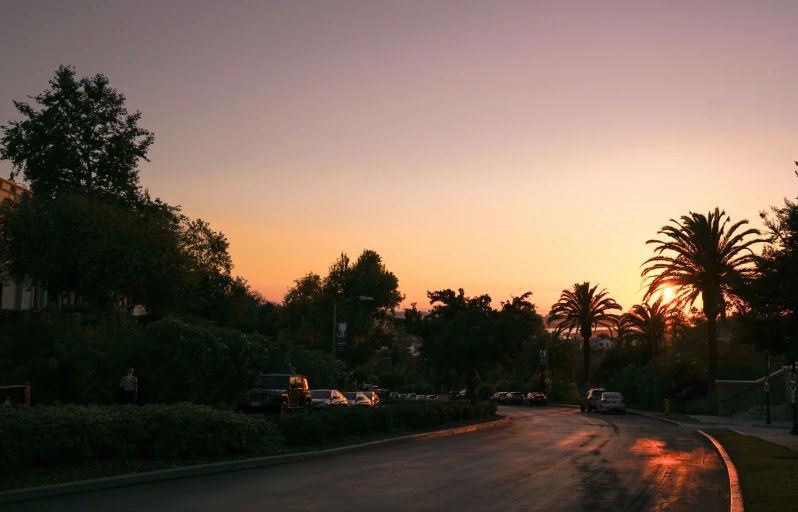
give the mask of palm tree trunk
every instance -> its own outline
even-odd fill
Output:
[[[590,348],[589,337],[583,337],[583,354],[584,376],[585,390],[589,389],[590,385]]]
[[[710,379],[711,377],[710,387],[713,385],[718,376],[718,354],[717,331],[717,321],[716,314],[707,315],[708,345],[708,350],[710,370]]]

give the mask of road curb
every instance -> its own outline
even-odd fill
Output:
[[[323,450],[222,462],[175,468],[103,478],[87,480],[0,492],[0,504],[4,504],[72,494],[189,477],[279,465],[386,447],[414,441],[446,437],[504,426],[509,423],[510,418],[506,416],[497,420],[463,427],[409,435],[394,438]]]
[[[721,457],[727,469],[730,488],[730,512],[744,512],[744,503],[738,475],[736,468],[722,445],[713,437],[702,430],[696,428],[696,432],[707,438],[713,445]]]

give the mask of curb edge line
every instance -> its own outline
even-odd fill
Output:
[[[729,508],[730,512],[744,512],[744,506],[743,497],[739,481],[739,477],[736,468],[728,454],[720,443],[713,437],[700,429],[694,430],[709,440],[713,445],[719,454],[727,469],[730,492],[730,503]]]

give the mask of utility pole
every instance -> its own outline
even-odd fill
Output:
[[[766,370],[764,386],[766,397],[766,424],[769,425],[771,424],[770,408],[770,392],[769,379],[770,369],[769,354],[766,354]]]
[[[792,368],[792,372],[790,376],[790,391],[793,413],[793,427],[791,431],[791,435],[798,435],[798,419],[796,407],[795,390],[796,385],[795,381],[796,377],[796,365],[794,357],[793,359]]]

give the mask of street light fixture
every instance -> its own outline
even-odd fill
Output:
[[[333,361],[335,361],[336,343],[336,334],[337,312],[337,306],[354,300],[367,301],[371,301],[375,300],[371,297],[359,295],[344,300],[339,302],[334,302],[333,309],[332,339],[332,355]]]

